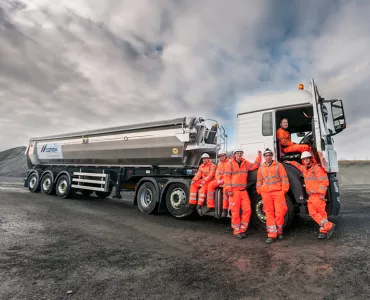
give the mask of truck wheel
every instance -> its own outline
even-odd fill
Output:
[[[259,229],[262,230],[266,230],[266,218],[265,214],[263,210],[262,197],[255,191],[254,190],[251,194],[251,205],[252,211],[251,220],[254,225]],[[285,216],[284,228],[288,228],[292,222],[294,217],[294,209],[292,201],[289,195],[287,193],[286,196],[286,201],[288,208],[288,210]]]
[[[140,187],[137,194],[137,201],[138,207],[141,212],[145,214],[150,214],[154,211],[157,206],[159,198],[159,196],[157,192],[153,183],[149,182],[144,182]]]
[[[46,173],[42,178],[41,183],[41,192],[44,194],[49,195],[53,193],[55,185],[54,187],[53,179],[50,173]]]
[[[180,183],[170,184],[166,193],[166,206],[169,212],[175,217],[179,218],[188,216],[194,212],[195,207],[189,206],[188,203],[189,195],[189,191],[187,187],[183,184]]]
[[[58,179],[56,185],[56,193],[58,197],[63,198],[68,198],[71,194],[71,186],[69,182],[69,179],[67,175],[61,175]]]
[[[37,173],[32,173],[29,178],[28,181],[28,188],[30,192],[34,192],[35,193],[39,191],[40,190],[39,179]]]

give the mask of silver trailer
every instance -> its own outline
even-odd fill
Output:
[[[226,143],[225,136],[216,122],[208,129],[203,118],[189,117],[175,119],[95,130],[78,132],[42,137],[31,138],[26,153],[29,168],[36,166],[79,166],[83,167],[90,166],[108,167],[127,166],[172,166],[197,167],[202,153],[208,153],[214,157],[216,152]]]
[[[24,185],[32,192],[40,191],[45,194],[55,194],[62,198],[67,198],[78,192],[90,196],[94,191],[96,196],[103,198],[108,197],[115,188],[114,198],[121,198],[121,194],[128,191],[134,193],[134,201],[142,212],[149,213],[168,210],[176,217],[182,217],[191,214],[195,207],[188,206],[188,198],[190,182],[199,165],[201,155],[206,152],[217,162],[217,153],[221,148],[226,150],[227,142],[227,137],[223,128],[216,121],[197,117],[185,117],[174,119],[94,130],[31,138],[25,153],[29,170]]]

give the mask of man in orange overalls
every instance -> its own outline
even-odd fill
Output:
[[[246,189],[247,187],[248,172],[259,169],[262,159],[262,155],[261,151],[258,151],[258,156],[253,164],[243,158],[243,149],[235,149],[233,158],[225,165],[224,180],[224,188],[229,196],[229,203],[231,214],[231,226],[233,229],[233,235],[241,239],[245,238],[249,223],[251,214],[251,208],[250,199]],[[243,211],[240,217],[240,208]]]
[[[282,118],[280,122],[280,128],[277,130],[276,135],[277,138],[280,143],[283,152],[285,153],[294,152],[298,152],[311,151],[311,147],[309,145],[305,144],[296,144],[293,142],[291,140],[290,134],[287,129],[288,129],[288,122],[287,118]]]
[[[285,215],[288,210],[285,195],[288,191],[290,186],[285,168],[282,164],[274,160],[273,159],[273,152],[267,148],[264,152],[265,163],[259,168],[257,175],[256,192],[262,196],[263,210],[266,216],[266,227],[268,235],[266,242],[269,244],[274,242],[276,238],[281,239],[283,238],[283,228]]]
[[[216,188],[221,187],[224,185],[224,175],[225,167],[229,160],[226,154],[226,151],[222,150],[221,149],[218,153],[219,162],[217,166],[215,178],[214,180],[209,183],[207,190],[207,207],[208,209],[204,212],[210,212],[214,210],[215,206],[214,200],[214,196]],[[223,210],[221,216],[222,217],[226,217],[227,215],[228,210],[229,206],[229,197],[224,188],[223,191]]]
[[[335,224],[327,220],[325,197],[329,183],[326,171],[319,165],[313,162],[311,153],[307,151],[302,153],[301,157],[303,165],[300,164],[294,161],[285,161],[298,169],[303,173],[305,184],[306,190],[309,196],[307,203],[308,209],[310,215],[313,219],[320,227],[320,232],[317,239],[330,239],[334,231]]]
[[[191,182],[190,190],[189,203],[190,205],[194,205],[198,204],[199,209],[203,205],[206,195],[207,187],[210,181],[214,179],[216,169],[216,165],[210,160],[210,156],[205,152],[200,158],[203,159],[203,163],[200,165],[198,170]],[[199,188],[199,196],[197,202],[197,194]]]

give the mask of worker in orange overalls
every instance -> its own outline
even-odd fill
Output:
[[[288,210],[285,195],[288,191],[290,186],[285,168],[282,164],[274,160],[273,159],[273,152],[267,148],[264,152],[265,163],[259,168],[257,175],[256,192],[262,196],[263,210],[266,216],[266,226],[268,237],[266,243],[270,244],[276,240],[276,238],[281,239],[283,238],[283,228],[285,215]]]
[[[287,118],[282,118],[280,122],[280,127],[277,131],[276,134],[277,138],[280,143],[283,152],[285,153],[294,152],[298,152],[311,151],[311,147],[309,145],[305,144],[296,144],[293,142],[291,140],[290,134],[287,129],[288,129],[288,122]]]
[[[205,198],[208,184],[215,178],[216,165],[210,160],[210,156],[205,152],[201,157],[203,161],[194,177],[191,182],[190,190],[189,205],[196,205],[198,202],[198,208],[200,208],[204,203]],[[197,194],[199,188],[199,196],[197,202]]]
[[[232,158],[225,166],[224,179],[224,187],[229,196],[229,204],[231,215],[231,227],[232,227],[234,236],[242,239],[246,237],[246,231],[247,231],[251,215],[251,208],[250,199],[246,189],[247,187],[248,172],[259,169],[262,159],[262,152],[258,150],[258,156],[253,164],[243,158],[243,149],[236,149]],[[240,217],[240,208],[242,212]]]
[[[301,157],[303,165],[300,164],[294,161],[285,161],[298,169],[303,173],[305,184],[306,190],[309,196],[307,203],[309,214],[320,227],[320,232],[317,239],[330,239],[334,231],[335,224],[327,220],[325,197],[329,183],[326,171],[319,165],[312,161],[312,154],[308,151],[302,153]]]

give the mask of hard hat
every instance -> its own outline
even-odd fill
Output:
[[[312,154],[310,152],[306,151],[304,151],[301,155],[301,159],[308,158],[308,157],[312,157]]]
[[[220,155],[226,155],[227,154],[226,151],[222,150],[221,149],[218,153],[218,157]]]
[[[205,154],[202,154],[201,158],[210,158],[210,157],[207,153],[203,153]]]
[[[266,148],[263,153],[263,155],[268,154],[266,153],[271,153],[273,156],[273,152],[268,148]]]
[[[233,155],[234,154],[237,152],[244,152],[243,149],[239,148],[237,148],[233,151]]]

